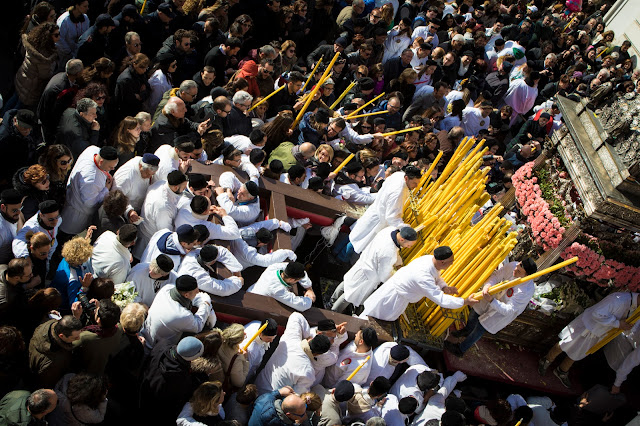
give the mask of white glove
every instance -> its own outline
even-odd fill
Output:
[[[201,305],[206,302],[211,306],[212,305],[211,298],[209,294],[205,292],[201,292],[196,295],[196,296],[193,301],[194,305],[199,307]]]
[[[292,261],[296,261],[297,257],[297,256],[292,250],[284,249],[283,249],[287,254],[287,258],[291,260]]]
[[[461,382],[465,380],[466,380],[467,377],[466,374],[460,371],[456,371],[453,375],[457,382]]]
[[[286,232],[290,232],[292,228],[292,226],[287,222],[283,221],[279,221],[279,228]]]

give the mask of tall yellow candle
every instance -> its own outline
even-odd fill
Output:
[[[390,136],[394,135],[408,132],[412,131],[421,130],[422,128],[422,126],[419,126],[415,127],[399,130],[391,132],[383,133],[382,135],[383,137]]]
[[[249,107],[248,111],[251,111],[261,104],[263,103],[282,90],[287,86],[286,82],[285,84],[281,86],[270,94],[255,104],[250,108]]]
[[[382,92],[381,94],[375,97],[368,102],[363,105],[357,109],[347,116],[347,118],[350,118],[355,115],[360,111],[380,98],[385,95],[385,92]]]
[[[349,119],[353,119],[365,117],[370,116],[379,115],[389,113],[388,109],[384,111],[380,111],[362,114],[360,114],[353,116],[342,116],[342,118]]]
[[[362,364],[361,364],[348,376],[346,380],[349,381],[354,377],[365,364],[369,361],[370,357],[371,356],[367,356]]]
[[[356,154],[352,153],[332,172],[336,173],[340,172],[354,157],[355,155]]]
[[[316,65],[313,69],[304,85],[302,87],[300,93],[304,93],[304,91],[313,77],[315,73],[321,64],[322,62],[323,56],[321,56]]]
[[[344,98],[350,91],[355,85],[357,83],[354,81],[349,84],[349,85],[343,92],[329,108],[333,110]]]
[[[268,320],[266,323],[261,326],[258,330],[249,340],[245,345],[243,348],[243,351],[247,351],[251,343],[265,330],[268,325]]]

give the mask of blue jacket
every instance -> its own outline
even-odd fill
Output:
[[[248,426],[274,426],[287,425],[280,418],[274,405],[274,402],[279,399],[283,399],[278,390],[276,390],[262,395],[255,400],[253,411],[249,421]]]
[[[313,128],[310,122],[310,119],[313,114],[312,112],[307,112],[303,117],[299,125],[300,135],[299,133],[298,144],[299,145],[308,141],[317,147],[323,142],[319,133],[316,129]]]
[[[62,303],[61,307],[64,309],[70,309],[72,304],[78,300],[77,296],[82,287],[82,279],[87,272],[91,273],[93,272],[88,262],[76,268],[71,268],[66,259],[63,258],[59,265],[53,278],[49,286],[54,287],[61,293],[62,299]]]
[[[387,128],[392,128],[398,130],[400,130],[404,128],[402,121],[402,115],[398,112],[393,113],[389,113],[384,115],[385,122]],[[378,106],[371,111],[373,112],[383,111],[387,110],[387,105],[388,101],[384,100]]]

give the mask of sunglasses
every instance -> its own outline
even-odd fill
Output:
[[[106,99],[106,95],[102,95],[95,98],[96,101],[104,100]]]
[[[59,161],[60,165],[64,166],[69,164],[72,163],[72,160],[61,160]]]

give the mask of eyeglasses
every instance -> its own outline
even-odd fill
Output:
[[[273,74],[274,71],[273,70],[269,71],[269,70],[263,68],[262,71],[263,73],[268,74]]]
[[[227,114],[229,114],[231,112],[231,108],[228,110],[223,110],[220,112]]]
[[[372,18],[376,19],[380,19],[383,17],[380,15],[371,15]]]
[[[288,52],[293,53],[295,53],[295,49],[288,49]]]
[[[297,417],[300,418],[304,417],[306,414],[307,408],[307,404],[305,404],[305,410],[302,414],[292,413],[293,412],[286,413]]]
[[[72,163],[73,160],[59,160],[59,164],[62,166],[64,166],[68,164]]]

